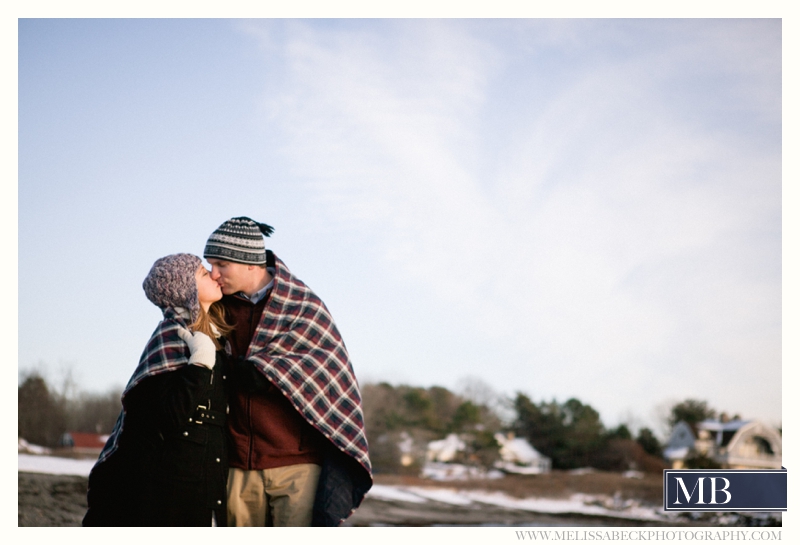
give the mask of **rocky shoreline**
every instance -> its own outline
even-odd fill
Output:
[[[86,493],[88,481],[86,477],[70,475],[58,475],[18,472],[18,527],[62,527],[79,526],[87,508]]]

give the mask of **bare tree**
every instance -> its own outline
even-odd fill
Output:
[[[75,399],[68,400],[67,405],[68,426],[70,431],[108,434],[112,431],[121,410],[121,389],[115,389],[103,394],[80,393]]]

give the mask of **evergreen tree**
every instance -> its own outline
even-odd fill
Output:
[[[625,440],[632,439],[632,435],[628,427],[624,424],[621,424],[615,428],[611,430],[606,434],[609,439],[621,439]]]
[[[671,410],[668,422],[671,427],[675,426],[678,422],[683,421],[690,425],[695,424],[707,419],[715,418],[717,412],[708,406],[706,401],[702,401],[693,399],[688,399],[673,406]]]
[[[636,440],[646,453],[654,456],[661,457],[662,455],[662,447],[660,443],[653,433],[649,428],[641,428],[637,436]]]
[[[554,401],[537,405],[522,393],[518,393],[514,401],[514,406],[517,416],[511,427],[516,434],[527,439],[539,452],[551,458],[553,467],[557,469],[571,469],[590,465],[605,445],[604,429],[598,411],[574,398],[569,399],[563,405]]]

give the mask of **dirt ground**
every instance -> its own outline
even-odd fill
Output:
[[[596,471],[580,474],[561,471],[553,471],[542,475],[508,475],[501,479],[494,479],[440,482],[414,477],[386,475],[377,475],[374,481],[378,484],[410,486],[443,486],[456,489],[483,490],[491,492],[501,492],[517,498],[534,497],[559,498],[565,499],[576,493],[613,496],[618,492],[623,500],[634,499],[646,504],[657,505],[662,504],[662,474],[643,474],[641,479],[624,477],[618,473]]]
[[[430,501],[423,504],[375,499],[368,496],[357,511],[345,522],[345,526],[638,526],[662,525],[657,522],[640,522],[612,518],[574,515],[548,515],[484,505],[458,506]],[[414,477],[379,475],[375,477],[376,484],[405,486],[433,486],[502,492],[517,498],[536,496],[540,497],[565,498],[575,493],[611,495],[618,493],[622,500],[635,499],[642,503],[657,506],[661,504],[661,475],[645,474],[644,479],[627,479],[618,474],[601,472],[578,475],[555,471],[549,474],[532,476],[509,476],[504,479],[461,481],[443,483]],[[48,526],[79,526],[86,510],[86,495],[87,479],[83,477],[18,472],[18,525],[39,527]],[[708,519],[692,519],[688,517],[678,525],[718,525],[720,521]],[[764,525],[764,521],[740,518],[725,525]]]

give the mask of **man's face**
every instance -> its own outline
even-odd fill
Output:
[[[251,272],[252,266],[213,258],[206,259],[211,266],[211,278],[219,284],[223,294],[228,295],[233,294],[246,289],[251,283]]]

